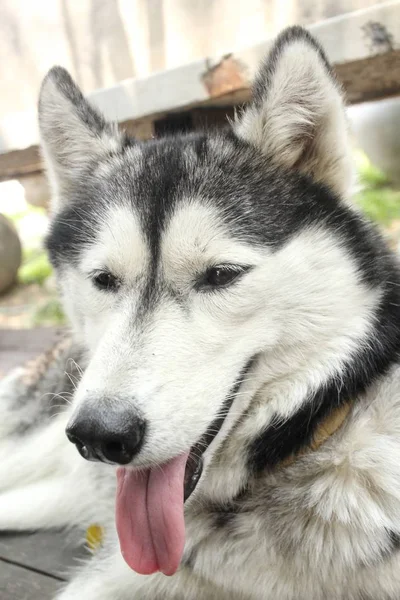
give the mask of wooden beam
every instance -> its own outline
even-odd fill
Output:
[[[154,135],[154,123],[178,112],[186,113],[203,108],[207,110],[224,107],[231,111],[233,106],[247,102],[250,95],[250,84],[261,60],[267,53],[273,41],[269,40],[246,49],[214,58],[207,58],[155,74],[143,79],[128,79],[112,87],[96,91],[89,95],[89,99],[111,120],[119,122],[122,127],[139,139],[147,139]],[[309,30],[320,41],[333,65],[346,92],[349,103],[355,103],[383,98],[400,94],[400,0],[391,0],[366,9],[336,17],[310,26]],[[0,154],[0,180],[18,177],[40,171],[43,167],[36,145],[26,149]]]
[[[0,378],[13,368],[19,366],[36,357],[40,354],[49,350],[57,341],[61,333],[61,329],[50,327],[41,327],[41,328],[14,330],[16,329],[0,329]]]
[[[393,50],[375,56],[371,58],[344,63],[335,67],[338,77],[341,82],[346,93],[346,97],[349,104],[353,104],[396,96],[400,94],[400,50]]]
[[[1,600],[25,600],[29,597],[29,600],[50,600],[55,597],[56,592],[61,588],[60,582],[53,578],[7,562],[0,559],[0,596]]]
[[[67,531],[59,531],[53,530],[34,533],[21,532],[21,533],[4,532],[0,533],[0,559],[16,565],[22,565],[27,569],[38,571],[59,580],[68,580],[72,567],[78,566],[79,561],[90,557],[90,551],[84,546],[84,534],[73,528]]]
[[[43,170],[43,163],[40,156],[38,145],[34,145],[27,148],[8,152],[0,154],[0,181],[39,172]]]
[[[143,79],[128,79],[110,88],[96,91],[89,96],[93,103],[98,106],[107,117],[117,121],[144,118],[160,118],[168,113],[187,110],[201,106],[231,106],[249,99],[249,86],[260,63],[270,48],[274,40],[268,40],[246,49],[223,56],[208,58],[155,74]],[[308,29],[321,43],[344,84],[350,87],[349,99],[352,103],[381,97],[389,91],[391,95],[400,92],[400,79],[398,75],[398,49],[400,45],[400,0],[391,0],[366,9],[353,12],[312,25]],[[365,85],[365,76],[357,76],[358,62],[362,73],[375,73],[369,87]],[[391,75],[382,71],[381,64],[396,71]]]
[[[44,165],[39,149],[39,145],[34,145],[27,148],[4,153],[0,153],[0,181],[19,178],[43,171]],[[127,120],[119,124],[121,128],[138,139],[143,140],[151,138],[154,132],[153,121],[152,117],[147,119]]]

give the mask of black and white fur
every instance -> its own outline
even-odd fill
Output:
[[[295,27],[282,32],[258,73],[252,101],[226,131],[178,136],[139,143],[109,124],[89,105],[63,68],[51,69],[42,86],[39,111],[43,149],[54,194],[52,224],[47,244],[73,330],[74,348],[65,350],[40,381],[40,394],[25,386],[19,372],[9,376],[1,386],[0,529],[26,529],[101,523],[107,529],[105,544],[60,593],[58,600],[397,600],[400,596],[400,278],[397,264],[379,234],[349,203],[352,170],[342,94],[321,47],[305,30]],[[114,467],[84,462],[64,435],[66,420],[90,398],[110,397],[132,403],[152,426],[134,465],[161,464],[196,443],[218,414],[243,369],[249,366],[220,431],[204,455],[204,474],[185,508],[186,544],[181,568],[173,577],[136,575],[122,560],[116,540],[113,511],[115,487]],[[60,380],[69,356],[83,369],[70,406],[52,419],[43,403],[43,390],[60,393]],[[352,408],[342,427],[315,452],[304,452],[286,468],[283,460],[307,447],[315,430],[334,408],[350,401]],[[243,273],[227,288],[212,291],[201,285],[203,275],[210,267],[227,263],[243,267]],[[116,291],[97,290],[92,279],[104,269],[119,279]]]

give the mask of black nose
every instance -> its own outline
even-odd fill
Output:
[[[115,399],[111,400],[103,399],[97,401],[93,400],[85,400],[74,417],[67,426],[66,433],[69,440],[75,444],[80,454],[87,460],[98,460],[122,465],[128,464],[139,451],[143,441],[145,430],[145,421],[139,417],[132,406],[122,400]]]

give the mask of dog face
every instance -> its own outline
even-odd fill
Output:
[[[73,420],[84,417],[107,431],[123,406],[123,423],[131,423],[140,442],[123,460],[142,467],[162,464],[193,447],[224,411],[229,414],[216,438],[221,440],[263,384],[309,360],[318,361],[324,374],[350,355],[368,330],[379,294],[368,275],[367,261],[359,254],[351,223],[358,218],[344,202],[352,179],[342,98],[321,49],[304,30],[296,28],[280,36],[255,82],[253,100],[228,130],[213,135],[198,133],[140,143],[120,133],[92,108],[63,69],[53,68],[42,85],[39,110],[43,150],[54,192],[53,219],[47,245],[57,273],[64,304],[75,331],[88,350],[89,364],[75,395]],[[275,406],[282,414],[290,414],[304,394]]]

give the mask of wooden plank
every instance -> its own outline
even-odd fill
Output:
[[[38,145],[33,145],[27,148],[15,150],[8,152],[0,153],[0,182],[16,178],[21,179],[23,184],[25,177],[28,181],[29,176],[42,173],[44,169],[44,163],[40,154],[40,150]],[[119,124],[120,128],[139,140],[144,140],[149,139],[154,135],[153,118],[146,118],[135,120],[127,120]]]
[[[41,328],[25,329],[0,329],[0,352],[19,350],[19,348],[23,348],[25,352],[29,353],[33,356],[48,349],[59,337],[61,333],[61,329],[52,327],[39,327]]]
[[[60,582],[55,579],[0,560],[0,596],[1,600],[49,600],[53,598],[60,587]]]
[[[16,178],[24,179],[33,174],[41,173],[44,169],[44,163],[41,157],[39,146],[36,144],[24,149],[15,150],[8,152],[0,153],[0,181]],[[120,128],[140,140],[149,139],[153,134],[153,118],[144,118],[135,120],[129,119],[120,123]]]
[[[38,145],[33,145],[27,148],[14,150],[0,154],[0,180],[12,179],[17,176],[21,176],[38,172],[43,171],[43,162],[40,156]]]
[[[350,62],[340,65],[336,65],[336,72],[346,92],[346,97],[349,104],[353,104],[365,101],[376,100],[398,95],[400,92],[400,50],[394,50],[372,57],[374,58]]]
[[[27,568],[34,569],[57,578],[65,580],[69,578],[71,568],[78,565],[78,560],[91,557],[85,546],[83,534],[74,528],[69,531],[46,531],[34,533],[0,533],[0,558],[18,564],[23,565]]]
[[[231,105],[248,98],[250,82],[253,78],[261,60],[265,57],[274,40],[269,40],[248,48],[222,56],[200,60],[141,79],[129,79],[109,88],[93,92],[88,98],[101,109],[107,117],[119,121],[146,117],[158,118],[168,112],[186,110],[195,106]],[[392,0],[366,9],[353,12],[312,25],[308,29],[321,43],[333,65],[372,60],[381,54],[394,52],[400,42],[400,0]],[[387,74],[375,69],[376,73],[374,81],[378,88],[376,97],[380,97],[386,86],[379,83],[379,77],[386,79]],[[394,86],[400,94],[400,82],[398,78]],[[353,96],[358,102],[365,97],[361,94]],[[353,88],[357,85],[357,80],[352,82]],[[368,99],[371,99],[371,89],[368,93]]]
[[[0,330],[0,377],[13,368],[22,364],[34,358],[39,354],[48,350],[57,340],[60,334],[60,329],[50,328],[41,328],[21,330],[11,330],[4,329]]]
[[[154,133],[153,122],[158,119],[165,119],[170,113],[186,111],[200,107],[232,106],[248,101],[250,93],[250,84],[259,65],[274,41],[268,40],[251,47],[222,56],[206,58],[143,78],[128,79],[106,89],[101,89],[89,94],[89,99],[111,120],[117,121],[140,139],[149,139]],[[365,9],[346,14],[309,26],[309,30],[320,41],[344,86],[350,104],[400,94],[400,0],[390,0]],[[27,149],[0,154],[0,180],[35,172],[42,167],[36,145]]]

